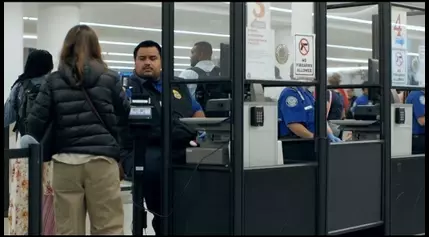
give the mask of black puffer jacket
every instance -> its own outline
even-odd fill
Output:
[[[99,63],[94,61],[89,63],[85,69],[82,86],[85,88],[94,105],[107,127],[104,127],[92,110],[85,98],[83,91],[76,85],[76,81],[72,74],[71,68],[64,66],[49,76],[46,83],[42,86],[28,118],[28,134],[40,141],[42,138],[49,123],[53,121],[53,127],[55,131],[53,135],[55,140],[54,153],[70,153],[100,155],[118,159],[120,158],[120,148],[119,144],[121,140],[120,135],[128,125],[128,117],[130,106],[116,72],[106,69]]]

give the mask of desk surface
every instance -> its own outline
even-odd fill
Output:
[[[346,119],[344,120],[330,120],[329,122],[333,123],[334,124],[342,126],[368,126],[377,123],[377,120],[358,120],[350,119]]]

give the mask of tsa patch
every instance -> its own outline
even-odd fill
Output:
[[[419,98],[420,103],[423,105],[425,105],[425,96],[423,95],[422,94]]]
[[[298,102],[297,98],[293,96],[290,96],[286,98],[286,103],[288,107],[295,107],[298,103]]]

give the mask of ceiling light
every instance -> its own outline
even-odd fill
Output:
[[[124,64],[133,64],[136,62],[132,61],[128,61],[114,60],[104,60],[105,63],[109,63]],[[174,63],[174,67],[175,66],[191,67],[190,66],[189,64],[179,63]]]
[[[133,57],[133,54],[131,53],[125,53],[109,52],[102,52],[103,55],[116,56],[122,56],[129,57]],[[184,59],[189,60],[190,58],[191,57],[183,56],[174,56],[174,59]]]
[[[111,65],[107,66],[110,68],[108,69],[115,69],[130,70],[134,70],[134,67],[120,66],[115,66],[117,65],[109,66]],[[186,69],[174,69],[174,71],[180,71],[178,72],[183,71]]]
[[[351,71],[364,70],[368,70],[368,67],[366,66],[361,66],[359,67],[333,67],[327,68],[327,73],[336,72],[344,72]]]
[[[339,58],[327,57],[327,60],[330,61],[337,62],[354,63],[366,63],[369,61],[367,60],[355,59]]]

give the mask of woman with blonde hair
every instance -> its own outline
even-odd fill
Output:
[[[65,38],[61,53],[58,71],[51,74],[41,89],[34,106],[28,118],[28,135],[40,141],[48,125],[52,123],[54,141],[53,148],[53,160],[54,164],[53,175],[54,204],[56,227],[56,235],[85,235],[86,229],[86,214],[89,214],[92,235],[123,235],[124,214],[120,191],[120,137],[119,128],[126,127],[130,106],[120,82],[118,73],[108,69],[102,59],[101,50],[96,33],[89,27],[85,25],[77,25],[70,29]]]

